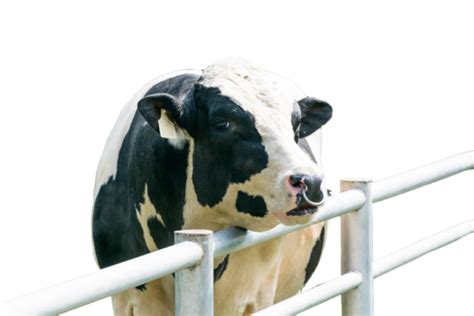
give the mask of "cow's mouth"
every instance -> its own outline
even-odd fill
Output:
[[[314,214],[318,209],[318,207],[307,204],[300,206],[286,213],[287,216],[302,216]]]

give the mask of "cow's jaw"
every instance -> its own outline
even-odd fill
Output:
[[[285,116],[281,116],[281,119],[274,118],[274,121],[279,121],[279,125],[259,124],[258,128],[260,133],[264,135],[263,143],[270,159],[267,169],[262,171],[260,180],[267,188],[270,186],[271,192],[261,193],[264,197],[269,211],[279,222],[285,225],[292,225],[305,223],[311,220],[318,210],[318,206],[314,206],[302,198],[301,194],[296,194],[289,185],[288,178],[292,175],[299,174],[316,175],[323,179],[322,171],[318,165],[312,161],[310,157],[296,144],[289,120],[285,120]],[[322,182],[321,187],[322,192],[325,192],[324,185]]]
[[[321,203],[321,205],[315,206],[305,203],[305,204],[297,206],[293,209],[286,212],[276,212],[272,214],[279,222],[287,226],[290,226],[300,224],[304,224],[312,220],[317,212],[318,212],[320,208],[325,203]]]

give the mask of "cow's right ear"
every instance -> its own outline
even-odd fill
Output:
[[[332,107],[328,103],[312,97],[306,97],[298,101],[301,111],[301,119],[299,129],[299,137],[302,138],[308,136],[320,128],[330,120],[333,112]]]
[[[183,112],[182,104],[176,100],[174,96],[164,93],[156,93],[158,94],[153,94],[143,97],[138,103],[138,110],[150,126],[158,132],[159,132],[162,138],[177,138],[177,128],[182,120]]]

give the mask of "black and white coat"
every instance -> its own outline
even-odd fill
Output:
[[[322,171],[317,162],[320,148],[316,148],[316,159],[304,137],[310,136],[320,140],[320,127],[332,117],[332,108],[325,102],[304,96],[292,84],[278,76],[241,60],[229,59],[214,64],[201,71],[184,71],[155,79],[138,92],[123,110],[107,142],[97,170],[93,220],[93,236],[98,265],[102,268],[172,245],[174,231],[181,229],[209,229],[215,231],[234,226],[256,231],[267,230],[279,224],[292,225],[309,221],[318,207],[310,207],[300,196],[304,189],[311,200],[323,200],[325,193]],[[293,295],[302,288],[318,264],[324,239],[324,222],[311,227],[216,260],[215,265],[215,315],[240,315],[250,313]],[[170,315],[174,313],[174,288],[172,275],[113,296],[113,307],[116,315]],[[160,136],[159,119],[172,125],[176,135],[172,139]]]

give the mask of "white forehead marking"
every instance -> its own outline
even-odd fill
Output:
[[[230,98],[246,110],[253,114],[256,122],[256,127],[262,137],[265,147],[277,145],[282,142],[289,141],[294,139],[294,134],[291,122],[291,115],[294,109],[294,105],[297,100],[294,94],[295,88],[290,88],[295,85],[288,84],[288,81],[268,71],[259,68],[246,61],[238,59],[227,59],[216,63],[206,68],[203,72],[200,81],[205,86],[219,88],[222,94]]]
[[[291,117],[296,99],[292,94],[292,90],[288,88],[278,76],[257,67],[246,61],[238,59],[226,59],[210,66],[203,71],[200,81],[205,86],[219,88],[222,94],[228,97],[252,114],[255,120],[255,126],[262,138],[262,142],[270,157],[279,157],[286,162],[287,167],[300,164],[307,160],[303,157],[302,162],[299,148],[294,141],[294,134],[291,122]]]
[[[244,60],[238,59],[225,59],[214,64],[204,69],[200,81],[204,86],[219,88],[224,95],[230,98],[244,108],[254,114],[272,112],[274,109],[284,115],[291,115],[295,99],[274,75]]]

